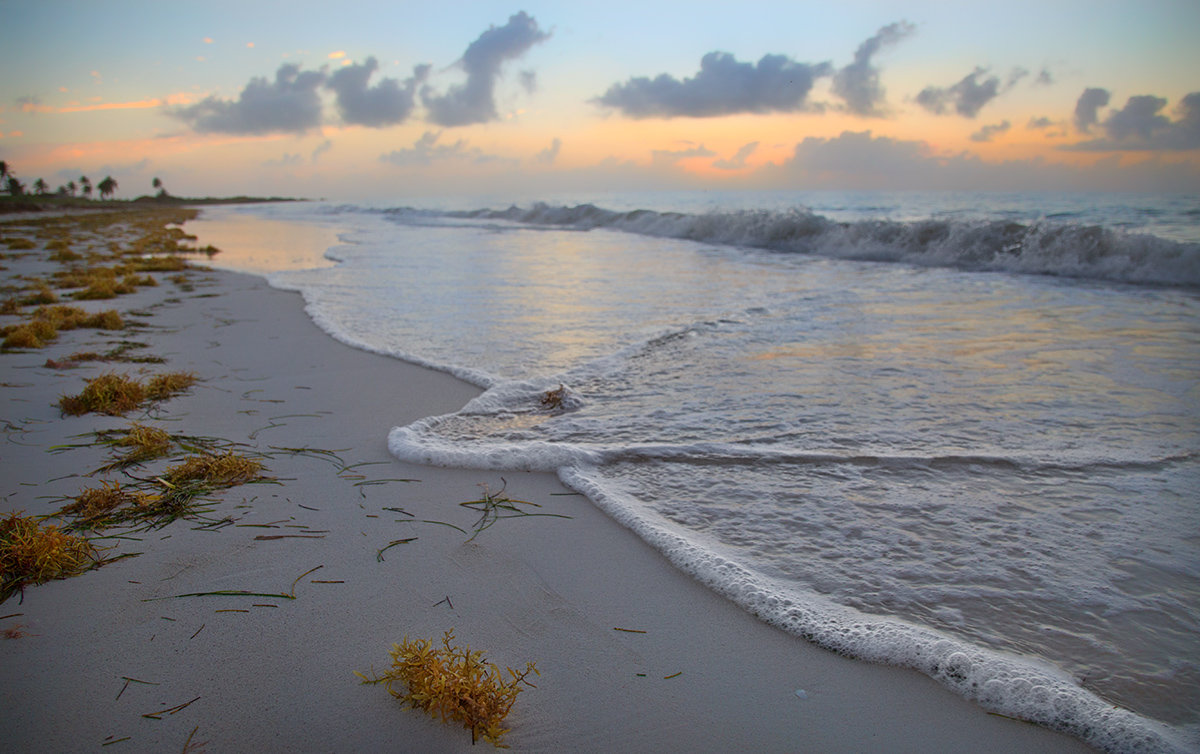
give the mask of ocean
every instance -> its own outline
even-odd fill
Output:
[[[1200,197],[1175,195],[808,192],[772,193],[682,192],[529,198],[480,197],[413,202],[301,203],[207,209],[194,229],[249,216],[292,227],[334,229],[342,240],[321,258],[258,267],[221,254],[213,263],[266,274],[274,286],[301,291],[313,321],[341,342],[450,372],[486,390],[460,410],[391,430],[391,453],[406,461],[496,470],[548,470],[659,550],[677,567],[771,624],[841,654],[914,668],[993,711],[1060,729],[1107,751],[1200,750]]]

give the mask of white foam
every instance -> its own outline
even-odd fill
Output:
[[[1193,750],[1198,741],[1187,741],[1183,733],[1102,700],[1053,667],[1030,659],[987,650],[904,621],[870,616],[760,576],[641,512],[641,507],[612,484],[599,484],[584,465],[560,468],[559,477],[568,486],[592,499],[600,508],[664,554],[674,565],[770,624],[836,652],[864,660],[911,668],[926,674],[991,711],[1038,723],[1077,737],[1102,750],[1117,752],[1181,752]]]
[[[1093,225],[1081,225],[1040,220],[1023,224],[996,220],[949,220],[935,219],[907,222],[884,220],[837,222],[806,210],[712,212],[697,214],[643,210],[616,212],[591,205],[555,206],[539,203],[528,208],[512,207],[506,210],[446,214],[455,217],[500,220],[523,224],[591,229],[604,228],[636,234],[855,260],[882,261],[983,271],[1000,271],[1103,279],[1121,282],[1200,286],[1200,244],[1175,241]]]

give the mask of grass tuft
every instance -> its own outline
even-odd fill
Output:
[[[36,584],[80,574],[97,565],[99,558],[95,548],[84,538],[64,532],[54,525],[41,525],[36,519],[13,512],[0,520],[0,603],[29,584]]]
[[[509,678],[505,680],[499,668],[485,660],[481,652],[453,645],[453,630],[444,633],[441,648],[434,647],[431,641],[424,639],[409,640],[407,636],[390,651],[393,667],[383,675],[372,679],[358,672],[365,684],[382,683],[390,694],[446,722],[459,722],[471,731],[473,744],[480,738],[502,748],[502,738],[509,730],[501,726],[524,686],[535,687],[525,679],[531,674],[539,675],[534,664],[530,661],[522,673],[506,667]],[[397,684],[404,684],[404,690],[398,689]]]

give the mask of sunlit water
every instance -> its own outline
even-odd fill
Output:
[[[351,344],[443,368],[489,389],[459,412],[393,430],[389,443],[396,456],[425,463],[552,470],[701,581],[776,625],[843,653],[917,668],[994,710],[1052,725],[1112,751],[1196,746],[1200,712],[1200,240],[1198,203],[1177,197],[842,195],[633,195],[604,197],[601,207],[491,203],[496,212],[474,212],[483,201],[410,210],[310,204],[252,208],[255,214],[343,229],[335,268],[275,273],[274,284],[303,290],[311,316],[331,334]],[[542,394],[562,385],[567,399],[558,409],[542,406]]]

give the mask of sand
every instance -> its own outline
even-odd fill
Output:
[[[403,706],[378,686],[362,685],[354,672],[385,669],[391,644],[406,636],[437,638],[447,629],[503,667],[536,662],[541,677],[516,700],[506,741],[516,751],[1085,751],[1080,742],[1042,728],[989,714],[918,673],[841,658],[768,626],[680,573],[638,538],[546,473],[506,473],[506,494],[565,516],[502,519],[473,539],[445,523],[470,531],[477,514],[458,505],[505,484],[495,472],[421,467],[399,463],[386,452],[386,435],[393,426],[457,409],[478,390],[447,375],[344,346],[319,331],[306,317],[300,295],[272,289],[259,277],[207,269],[191,273],[190,291],[168,282],[113,301],[85,302],[90,310],[117,308],[145,324],[136,333],[66,332],[47,349],[0,354],[5,441],[0,447],[4,497],[0,509],[48,513],[101,478],[84,476],[110,458],[104,447],[48,452],[98,429],[127,427],[134,419],[176,432],[225,438],[265,453],[272,484],[243,485],[219,494],[209,520],[229,519],[220,529],[185,520],[117,543],[119,552],[141,552],[80,576],[29,588],[0,606],[0,627],[24,634],[0,641],[0,748],[9,751],[176,751],[203,742],[207,751],[464,751],[472,746],[469,732]],[[104,371],[133,373],[193,370],[202,381],[187,394],[126,417],[61,417],[55,401]],[[68,371],[45,368],[44,361],[84,349],[103,350],[120,337],[137,339],[168,361],[161,365],[88,364]],[[222,589],[284,594],[294,589],[295,599],[235,596],[173,597]],[[336,451],[336,456],[285,453],[271,446]],[[10,277],[31,260],[4,260]],[[390,541],[415,538],[378,555]]]

